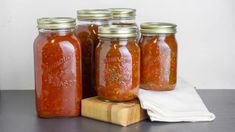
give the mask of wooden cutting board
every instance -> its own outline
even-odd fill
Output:
[[[134,123],[138,122],[146,118],[147,116],[146,111],[145,111],[142,109],[141,109],[139,101],[137,99],[135,100],[130,101],[126,102],[113,102],[101,100],[97,97],[90,97],[92,98],[87,98],[82,100],[82,116],[88,117],[94,119],[112,123],[115,124],[123,126],[127,126]]]

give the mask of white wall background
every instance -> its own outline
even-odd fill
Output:
[[[166,21],[176,23],[178,26],[178,31],[177,36],[179,47],[179,56],[178,71],[179,75],[183,77],[199,88],[204,89],[235,89],[235,0],[66,0],[62,1],[58,0],[1,0],[0,3],[0,89],[34,89],[33,58],[33,41],[37,34],[36,22],[36,18],[47,16],[67,16],[76,17],[76,9],[93,8],[129,7],[137,9],[137,19],[138,23],[146,21]]]

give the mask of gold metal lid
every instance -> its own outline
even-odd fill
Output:
[[[143,23],[139,26],[141,27],[140,31],[143,33],[176,33],[176,27],[177,25],[171,23],[159,22],[145,22],[147,23]]]
[[[135,17],[136,15],[136,9],[128,8],[110,8],[110,9],[112,13],[112,17],[115,18],[122,18],[131,17]]]
[[[82,19],[86,19],[84,20],[89,19],[87,20],[91,19],[92,21],[92,19],[96,20],[111,19],[112,17],[111,11],[110,11],[106,9],[87,9],[83,10],[77,10],[77,18],[81,20]]]
[[[136,37],[137,33],[137,28],[135,26],[121,25],[111,25],[109,26],[100,26],[98,29],[98,33],[99,37],[110,37],[108,38],[115,37],[121,38],[132,37]]]
[[[40,29],[63,29],[74,28],[76,24],[76,19],[68,17],[43,17],[45,18],[41,18],[37,19],[38,27]]]

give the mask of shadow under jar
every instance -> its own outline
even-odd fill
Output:
[[[99,31],[100,42],[96,49],[96,87],[98,95],[101,99],[113,101],[126,101],[131,100],[137,97],[137,93],[139,89],[140,77],[140,49],[137,43],[135,38],[137,33],[136,27],[130,26],[116,26],[100,26]]]
[[[98,35],[98,27],[102,25],[109,25],[111,20],[111,12],[108,10],[99,9],[95,9],[93,10],[78,10],[77,13],[78,23],[76,27],[75,33],[81,44],[82,50],[82,70],[83,90],[83,98],[87,98],[90,97],[97,95],[95,89],[95,49],[99,42]]]
[[[141,38],[139,43],[141,50],[141,88],[147,89],[150,90],[157,90],[162,91],[171,90],[175,88],[177,79],[177,43],[175,38],[176,28],[176,24],[164,23],[146,22],[148,23],[142,23],[141,26]]]
[[[39,34],[34,42],[34,57],[35,79],[36,108],[38,116],[43,118],[60,117],[67,117],[76,116],[80,115],[80,107],[82,96],[81,59],[81,53],[80,44],[77,39],[73,32],[75,27],[75,19],[71,18],[63,17],[57,17],[53,18],[41,18],[37,20],[38,24]]]

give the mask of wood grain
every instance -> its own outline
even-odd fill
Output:
[[[82,102],[82,116],[88,117],[94,119],[112,123],[115,124],[123,126],[127,126],[134,123],[138,122],[146,118],[146,112],[142,109],[141,109],[139,101],[137,99],[132,101],[124,102],[114,102],[106,101],[102,100],[97,97],[90,97],[92,98],[83,99]]]

